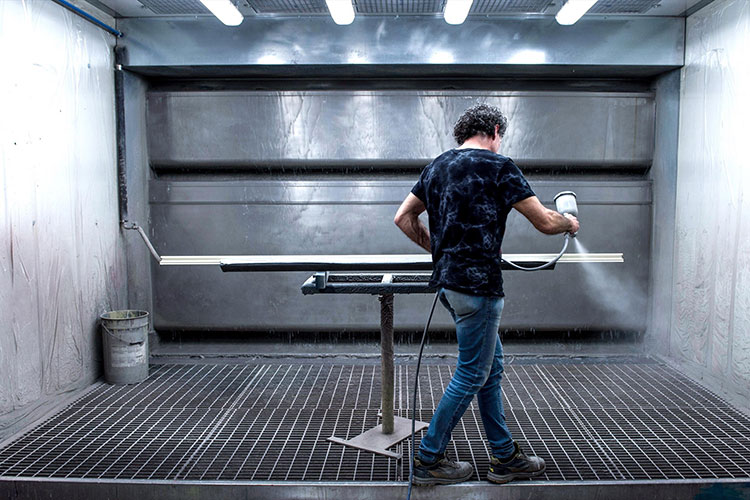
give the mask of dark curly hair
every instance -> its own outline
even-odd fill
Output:
[[[499,125],[499,136],[503,137],[507,128],[507,119],[498,108],[485,104],[478,104],[466,109],[454,126],[453,136],[459,145],[463,144],[467,139],[479,134],[483,134],[489,137],[493,137],[495,132],[495,125]]]

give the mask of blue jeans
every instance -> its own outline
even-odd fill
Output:
[[[420,446],[420,461],[432,463],[444,453],[451,437],[451,433],[470,404],[473,398],[477,395],[480,414],[493,455],[502,458],[510,456],[514,449],[513,441],[506,424],[502,400],[501,382],[503,371],[503,354],[498,332],[504,302],[503,298],[474,296],[442,288],[439,292],[441,301],[451,314],[455,322],[459,349],[456,369],[435,412]]]

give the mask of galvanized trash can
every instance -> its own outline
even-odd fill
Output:
[[[110,311],[101,315],[102,324],[105,380],[111,384],[134,384],[144,381],[148,376],[148,363],[149,359],[148,340],[149,315],[147,311],[133,310]]]

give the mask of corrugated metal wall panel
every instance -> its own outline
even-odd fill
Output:
[[[510,124],[503,143],[503,152],[522,166],[589,166],[642,167],[650,165],[653,153],[654,107],[652,94],[545,92],[419,92],[415,91],[257,92],[247,91],[201,92],[160,91],[149,93],[148,103],[149,147],[151,164],[155,167],[203,168],[228,167],[244,169],[271,166],[285,167],[319,165],[344,168],[360,165],[395,166],[400,167],[426,164],[431,158],[456,145],[452,136],[453,124],[464,109],[480,101],[496,105],[506,113]]]

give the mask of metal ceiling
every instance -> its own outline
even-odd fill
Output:
[[[555,2],[552,0],[478,0],[473,3],[470,14],[514,14],[519,13],[540,14],[544,13]],[[437,13],[442,13],[442,4]]]
[[[199,0],[85,0],[90,4],[115,17],[140,17],[198,15],[211,15]],[[698,6],[704,4],[707,0],[601,0],[590,10],[590,14],[609,15],[681,16]],[[289,15],[308,16],[329,15],[324,0],[234,0],[244,16]],[[419,15],[434,16],[442,14],[446,0],[352,0],[356,11],[360,15]],[[475,0],[469,15],[493,16],[514,15],[554,15],[562,4],[562,0]]]
[[[256,13],[269,14],[327,14],[328,10],[324,0],[248,0],[250,1],[240,2],[249,5]]]
[[[641,14],[646,13],[657,5],[658,5],[660,0],[599,0],[588,12],[592,14]]]
[[[353,0],[356,13],[366,15],[440,15],[444,8],[445,0]],[[240,5],[244,4],[258,14],[270,14],[303,15],[317,14],[328,15],[328,10],[324,0],[243,0]],[[524,14],[544,14],[555,0],[476,0],[469,14],[481,15]],[[156,14],[173,15],[204,14],[209,13],[198,0],[138,0],[142,5]],[[617,12],[617,4],[627,4],[627,10],[622,12],[644,12],[657,4],[660,0],[623,1],[609,2],[607,14]],[[634,11],[632,5],[636,4],[640,10]]]
[[[356,12],[362,14],[433,14],[441,9],[445,2],[442,0],[417,0],[413,1],[403,0],[355,0],[354,4]]]
[[[199,0],[138,0],[142,5],[156,14],[171,15],[209,14],[211,13],[203,6]]]

